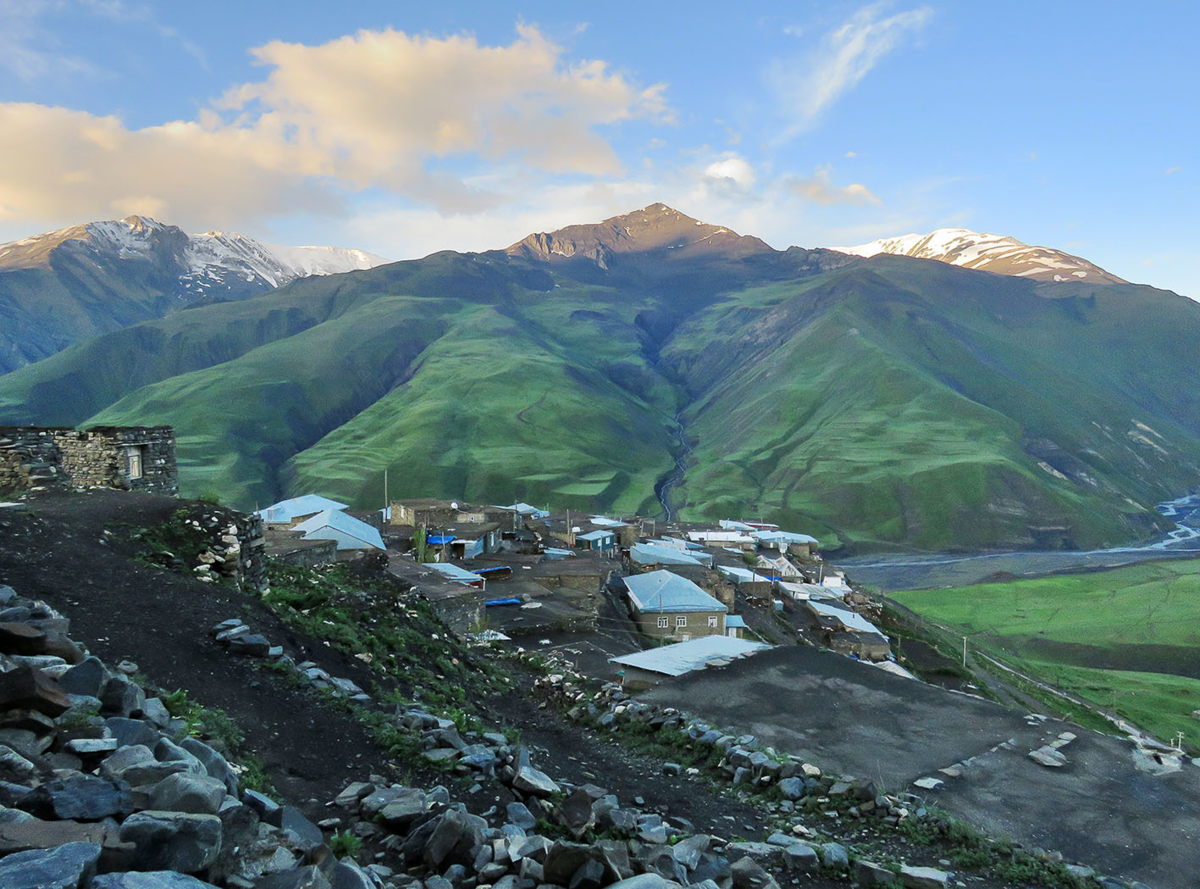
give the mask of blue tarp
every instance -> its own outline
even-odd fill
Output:
[[[520,598],[510,597],[499,599],[489,600],[484,603],[486,607],[499,606],[518,605],[522,604]]]
[[[474,573],[481,575],[486,575],[486,574],[498,571],[512,571],[511,567],[507,566],[496,566],[492,567],[479,569],[475,569]]]
[[[427,543],[431,545],[446,545],[452,542],[457,538],[453,535],[432,535],[427,537]]]

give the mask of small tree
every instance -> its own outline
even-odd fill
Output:
[[[413,543],[416,560],[422,563],[427,561],[427,544],[426,540],[427,536],[425,526],[421,525],[416,528],[414,534]]]

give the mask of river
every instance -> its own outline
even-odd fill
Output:
[[[1163,538],[1150,544],[1085,551],[1030,551],[971,555],[929,554],[895,554],[854,557],[837,561],[853,581],[886,591],[934,588],[972,584],[1004,571],[1020,577],[1038,577],[1071,570],[1108,568],[1167,558],[1200,558],[1200,494],[1158,504],[1158,511],[1176,522],[1177,527]]]

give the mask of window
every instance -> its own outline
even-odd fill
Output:
[[[664,629],[669,628],[669,622],[668,618],[664,616],[660,616],[658,619],[658,627]]]
[[[715,616],[710,616],[708,619],[708,626],[711,628],[716,628],[718,625],[718,618]]]
[[[142,447],[126,447],[123,454],[124,468],[126,477],[132,480],[141,478],[143,474]]]
[[[687,627],[687,619],[685,615],[681,615],[676,617],[676,627]]]

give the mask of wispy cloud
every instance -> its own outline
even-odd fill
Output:
[[[30,83],[53,77],[98,73],[96,67],[82,57],[65,51],[55,33],[42,22],[43,17],[63,8],[64,4],[55,0],[0,0],[0,66],[22,82]]]
[[[1169,168],[1165,171],[1165,175],[1173,175],[1182,171],[1183,167],[1181,165],[1175,166]]]
[[[781,106],[791,121],[781,137],[785,141],[813,126],[823,112],[859,83],[881,59],[925,27],[933,15],[933,8],[926,6],[887,15],[888,3],[875,3],[859,10],[846,22],[823,35],[818,45],[797,58],[777,61],[770,66],[768,74]]]
[[[786,180],[787,187],[796,194],[810,201],[824,205],[847,204],[855,205],[882,204],[881,200],[864,185],[855,183],[844,186],[836,186],[832,183],[830,167],[818,167],[811,177],[801,179],[795,178]]]

